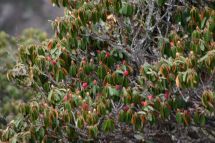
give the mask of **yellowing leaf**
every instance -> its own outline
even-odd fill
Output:
[[[177,76],[176,79],[176,85],[179,89],[180,85],[179,76]]]
[[[112,21],[116,22],[116,19],[114,15],[112,14],[111,14],[107,16],[107,20],[114,20]]]

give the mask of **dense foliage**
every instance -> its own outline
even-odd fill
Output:
[[[0,136],[3,141],[24,142],[64,142],[105,140],[108,135],[119,132],[127,132],[131,134],[136,131],[143,132],[144,127],[149,124],[153,125],[167,122],[180,124],[186,126],[192,125],[210,128],[214,128],[215,110],[214,76],[215,68],[215,9],[206,3],[201,1],[197,4],[190,2],[180,2],[169,0],[146,1],[106,0],[94,1],[82,0],[78,1],[58,0],[52,0],[54,5],[65,7],[65,16],[56,18],[52,23],[55,33],[55,37],[40,43],[20,43],[17,65],[8,72],[8,78],[20,85],[31,87],[37,91],[32,100],[26,104],[20,104],[21,115],[11,122],[6,129],[1,131]]]

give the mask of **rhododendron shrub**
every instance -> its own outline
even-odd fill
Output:
[[[214,41],[215,21],[215,10],[209,7],[201,8],[189,2],[174,2],[162,0],[154,1],[135,1],[113,0],[91,1],[82,0],[78,1],[52,0],[53,4],[65,8],[65,16],[56,18],[51,24],[55,32],[54,37],[42,43],[20,45],[18,64],[8,72],[8,79],[17,81],[18,84],[33,87],[37,92],[31,102],[19,105],[22,114],[9,124],[7,128],[0,133],[2,141],[33,142],[66,142],[103,140],[109,135],[125,128],[130,128],[130,132],[141,131],[148,124],[158,124],[162,122],[174,122],[186,126],[196,124],[196,126],[205,126],[214,116],[215,99],[214,84],[215,45]]]

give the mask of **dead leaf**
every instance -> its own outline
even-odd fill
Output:
[[[179,76],[177,76],[176,79],[176,85],[179,89],[180,85]]]

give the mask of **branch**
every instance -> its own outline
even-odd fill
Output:
[[[151,28],[151,21],[153,14],[153,13],[155,6],[155,0],[150,0],[148,4],[149,13],[146,19],[146,29],[147,31],[151,31],[150,28],[151,30],[150,26]]]

